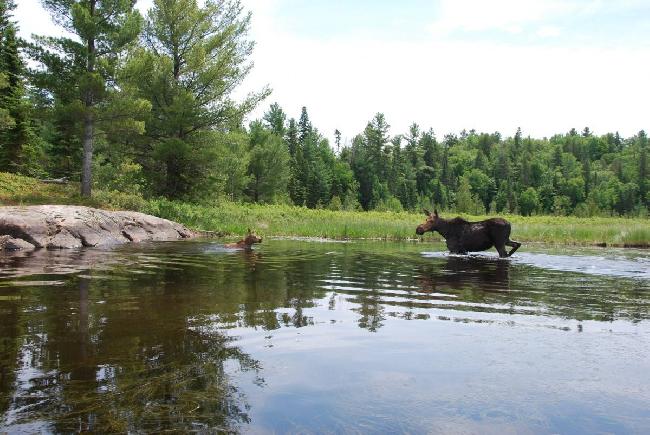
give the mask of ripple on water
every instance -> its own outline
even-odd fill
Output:
[[[477,261],[508,261],[514,264],[521,264],[533,266],[540,269],[567,272],[576,272],[588,274],[616,276],[630,278],[650,279],[650,256],[640,256],[631,258],[621,255],[614,254],[594,255],[570,255],[529,252],[519,252],[512,257],[501,259],[493,255],[485,254],[456,255],[438,251],[436,252],[422,252],[422,256],[426,258],[441,258],[454,257]]]

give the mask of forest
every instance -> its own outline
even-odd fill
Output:
[[[271,88],[253,89],[239,102],[233,96],[253,66],[250,58],[255,45],[249,36],[252,17],[238,1],[157,0],[143,17],[130,0],[41,0],[54,22],[68,32],[64,37],[35,36],[29,42],[16,36],[20,24],[13,19],[14,0],[0,0],[0,171],[40,178],[63,178],[80,183],[80,196],[90,197],[94,188],[131,194],[200,204],[237,203],[282,204],[336,210],[414,211],[424,207],[470,214],[503,213],[527,215],[624,216],[647,216],[650,199],[647,162],[648,138],[643,130],[628,138],[613,132],[595,134],[588,126],[537,139],[516,128],[508,137],[496,132],[461,131],[455,134],[436,135],[436,129],[444,130],[444,125],[421,126],[413,123],[406,132],[390,132],[390,121],[382,113],[372,114],[363,132],[345,132],[353,140],[343,143],[341,131],[320,132],[306,107],[286,109],[274,102],[260,119],[248,121],[249,114],[271,97]],[[333,133],[333,143],[326,138]]]

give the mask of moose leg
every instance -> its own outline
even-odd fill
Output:
[[[521,246],[521,243],[519,242],[513,241],[509,239],[504,244],[513,248],[507,255],[510,256],[512,256],[517,249]]]
[[[465,255],[468,253],[467,252],[464,248],[461,243],[459,243],[457,239],[449,238],[450,239],[446,239],[446,244],[448,249],[450,253],[460,255]]]
[[[495,247],[499,254],[499,257],[504,258],[509,256],[509,254],[508,254],[504,244],[496,244]]]

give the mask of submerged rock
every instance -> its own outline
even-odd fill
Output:
[[[58,249],[117,245],[131,242],[180,240],[194,237],[198,235],[181,224],[142,213],[127,211],[107,211],[81,206],[43,205],[41,206],[16,206],[0,207],[0,250],[11,250],[43,248]]]

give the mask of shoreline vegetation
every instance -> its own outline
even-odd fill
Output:
[[[66,204],[138,211],[174,221],[199,231],[212,232],[220,236],[239,235],[245,233],[250,226],[264,236],[283,236],[318,237],[336,239],[423,240],[441,240],[440,236],[428,234],[422,238],[415,235],[415,227],[425,219],[421,213],[407,212],[355,211],[340,211],[321,209],[311,209],[289,205],[242,204],[229,202],[210,204],[198,204],[162,199],[145,199],[137,195],[96,189],[91,199],[79,197],[77,183],[59,184],[47,184],[36,179],[7,173],[0,173],[0,205]],[[513,224],[513,240],[557,245],[604,246],[650,248],[650,220],[646,218],[612,217],[526,216],[500,214]],[[462,214],[459,215],[469,220],[480,220],[486,217]],[[457,216],[455,212],[440,212],[446,216]]]

